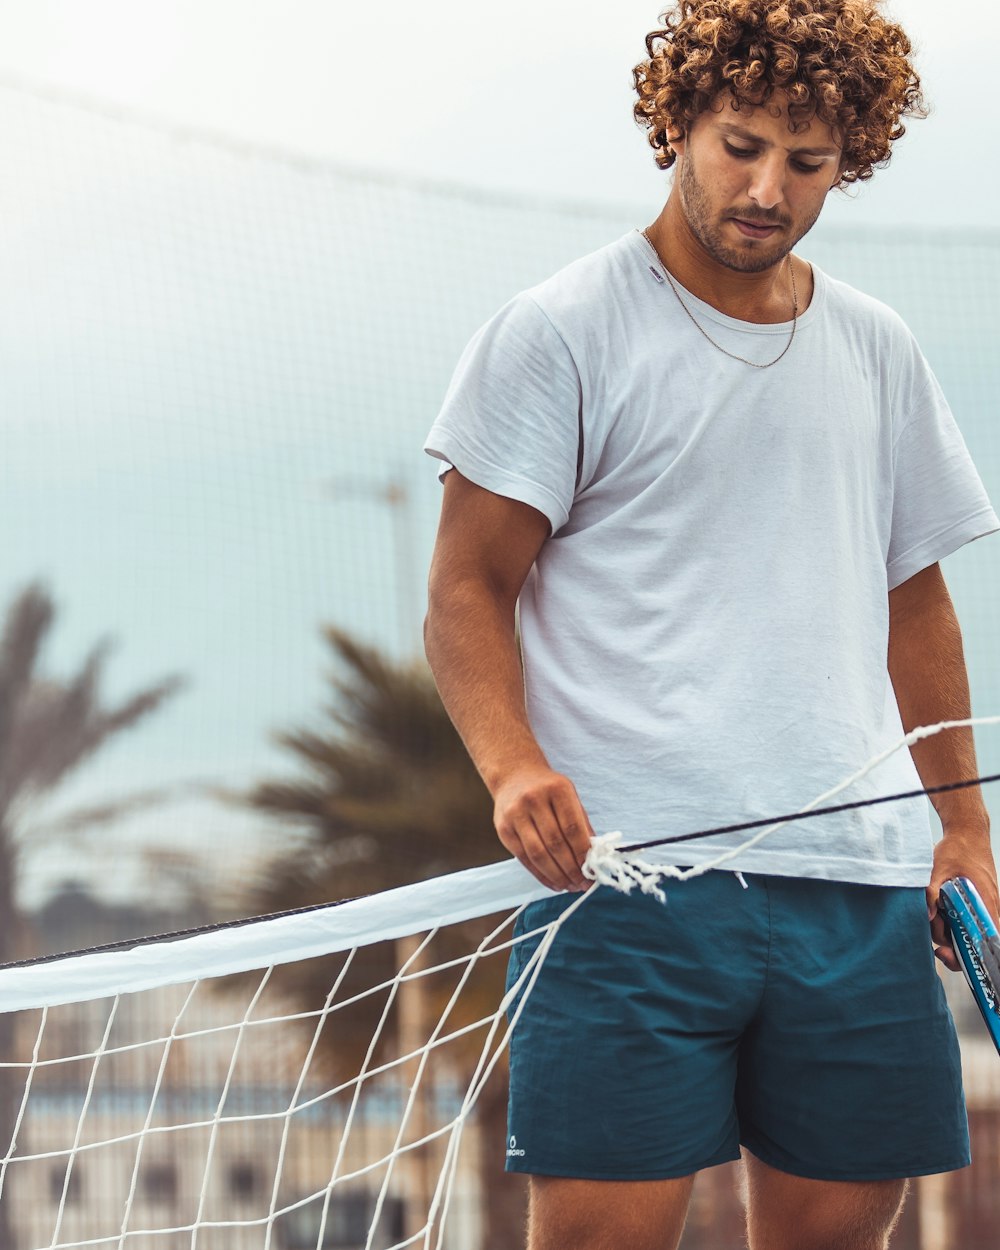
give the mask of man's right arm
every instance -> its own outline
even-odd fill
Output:
[[[516,599],[549,531],[549,520],[534,507],[483,490],[453,469],[445,475],[442,514],[430,573],[428,614],[425,626],[426,652],[445,706],[494,800],[494,821],[501,843],[544,884],[554,890],[581,890],[589,884],[579,870],[594,834],[571,780],[551,769],[529,725],[524,700],[523,679],[515,634]]]

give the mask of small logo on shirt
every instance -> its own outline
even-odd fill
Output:
[[[508,1146],[506,1153],[506,1158],[521,1157],[525,1157],[525,1150],[517,1147],[517,1141],[516,1136],[511,1135],[509,1139]]]

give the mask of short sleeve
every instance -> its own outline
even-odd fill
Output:
[[[999,522],[941,389],[924,357],[913,341],[907,354],[907,367],[897,388],[896,405],[900,429],[894,445],[892,529],[887,561],[888,581],[890,590],[970,541],[1000,529]]]
[[[581,386],[579,373],[567,345],[530,294],[516,296],[476,333],[460,358],[440,411],[424,446],[425,452],[456,468],[474,483],[497,494],[531,505],[548,517],[553,534],[566,522],[575,493],[580,432]]]

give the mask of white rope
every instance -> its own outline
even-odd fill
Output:
[[[278,1205],[280,1187],[283,1177],[285,1160],[293,1115],[299,1106],[301,1095],[311,1068],[324,1027],[333,1011],[336,998],[342,984],[353,964],[357,953],[354,948],[345,960],[333,985],[327,996],[315,1027],[310,1045],[300,1069],[299,1075],[284,1121],[275,1168],[264,1247],[264,1250],[270,1250]]]
[[[483,1045],[475,1072],[468,1086],[461,1110],[454,1121],[447,1154],[432,1205],[432,1221],[440,1206],[436,1250],[441,1250],[447,1215],[456,1176],[460,1142],[465,1125],[485,1085],[507,1047],[512,1033],[536,984],[542,967],[560,928],[593,894],[593,890],[579,895],[557,918],[545,927],[542,938],[516,979],[499,1004],[488,1035]],[[518,1004],[499,1042],[489,1054],[501,1022],[520,993]]]
[[[77,1122],[74,1140],[68,1155],[60,1199],[52,1239],[52,1246],[57,1245],[63,1222],[74,1168],[78,1155],[88,1112],[93,1098],[99,1069],[107,1047],[120,1005],[120,997],[116,997],[112,1003],[100,1045],[94,1053],[88,1084]]]
[[[431,1048],[439,1035],[452,1004],[449,1003],[444,1015],[439,1022],[427,1044],[420,1048],[417,1070],[414,1076],[393,1145],[389,1153],[387,1166],[377,1198],[373,1215],[370,1225],[365,1250],[372,1250],[378,1225],[387,1196],[396,1161],[404,1149],[413,1149],[413,1143],[404,1148],[403,1141],[405,1130],[417,1101],[417,1094]],[[428,946],[436,931],[432,931],[408,962],[419,962],[423,950]],[[466,971],[471,971],[471,962]],[[316,1250],[322,1250],[321,1244]]]
[[[369,1071],[377,1047],[397,996],[402,976],[410,965],[418,963],[435,930],[427,934],[419,945],[410,955],[393,982],[377,1026],[370,1042],[360,1071],[354,1083],[354,1091],[348,1113],[341,1134],[341,1138],[331,1174],[325,1189],[316,1250],[321,1250],[324,1232],[328,1220],[333,1188],[341,1178],[341,1171],[348,1141],[358,1109],[363,1082],[376,1070]]]
[[[202,1183],[195,1221],[191,1231],[190,1250],[196,1250],[199,1229],[206,1226],[203,1218],[208,1196],[209,1183],[224,1109],[228,1100],[243,1042],[246,1036],[246,1026],[273,972],[273,968],[269,967],[265,971],[243,1015],[242,1026],[236,1036],[226,1076],[213,1119],[202,1177]]]
[[[659,884],[664,879],[685,881],[718,869],[815,808],[823,806],[865,778],[879,766],[901,750],[948,730],[1000,724],[1000,715],[946,721],[913,729],[890,747],[879,753],[835,786],[807,803],[796,815],[773,823],[706,862],[684,870],[671,865],[654,864],[636,854],[618,849],[623,836],[619,831],[595,837],[582,868],[584,875],[596,882],[627,894],[636,886],[664,902],[665,896]]]
[[[167,1067],[181,1021],[202,983],[195,981],[175,1018],[170,1036],[163,1048],[159,1065],[145,1120],[139,1134],[128,1194],[126,1200],[120,1231],[119,1250],[123,1250],[138,1186],[138,1182],[144,1150],[149,1137],[153,1119]]]
[[[42,1011],[37,1033],[18,1111],[8,1147],[0,1167],[0,1201],[2,1198],[7,1171],[16,1150],[20,1132],[27,1108],[32,1085],[38,1066],[42,1043],[48,1019],[48,1008]]]
[[[637,855],[619,850],[624,835],[619,830],[595,837],[582,867],[583,874],[598,885],[605,885],[628,895],[637,885],[641,892],[651,895],[661,902],[665,902],[665,894],[657,883],[664,870]]]

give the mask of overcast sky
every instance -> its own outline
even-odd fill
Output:
[[[154,6],[129,0],[0,0],[0,70],[132,105],[178,121],[364,166],[549,195],[655,205],[665,184],[631,119],[631,67],[642,53],[644,34],[656,24],[657,8],[644,0],[556,2],[549,0],[509,0],[502,6],[443,0],[402,7],[375,0],[163,0]],[[1000,168],[983,147],[1000,13],[993,0],[965,0],[961,24],[947,17],[940,0],[895,0],[892,10],[914,37],[934,115],[912,127],[891,170],[877,176],[855,204],[833,203],[826,220],[919,224],[933,228],[996,224]]]

